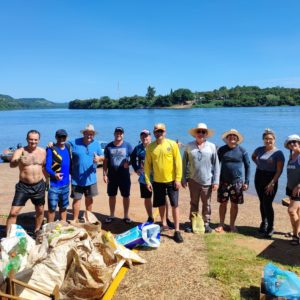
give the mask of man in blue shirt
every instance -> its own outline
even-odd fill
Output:
[[[78,221],[79,214],[80,210],[81,199],[84,194],[85,196],[85,202],[86,210],[92,211],[93,197],[98,194],[97,183],[97,179],[96,174],[97,164],[103,160],[103,152],[98,142],[93,139],[96,133],[93,124],[88,124],[81,132],[84,136],[68,143],[71,145],[72,153],[72,189],[71,196],[73,199],[73,209],[74,221]]]
[[[110,142],[105,148],[104,152],[103,173],[103,179],[106,184],[107,182],[107,191],[109,198],[110,213],[110,217],[106,218],[105,221],[107,223],[111,223],[114,218],[117,191],[120,189],[121,196],[123,197],[124,219],[123,219],[126,224],[130,224],[132,221],[128,216],[130,201],[130,190],[131,182],[130,177],[129,166],[130,156],[132,152],[132,146],[128,142],[124,141],[124,129],[121,127],[116,127],[114,133],[114,141]]]
[[[67,208],[69,204],[69,187],[70,177],[71,159],[71,155],[70,146],[66,142],[67,137],[67,133],[64,129],[60,129],[56,131],[55,137],[57,142],[51,148],[47,148],[46,161],[46,170],[50,177],[50,184],[48,194],[48,222],[53,222],[55,218],[55,212],[57,205],[59,206],[60,220],[66,221]]]

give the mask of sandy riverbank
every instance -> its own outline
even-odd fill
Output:
[[[135,267],[127,273],[116,294],[114,299],[153,299],[153,297],[160,299],[223,299],[222,288],[218,289],[218,283],[213,279],[207,277],[208,268],[205,245],[202,237],[198,235],[183,233],[184,244],[177,244],[171,239],[172,231],[162,235],[162,244],[157,250],[149,251],[141,251],[140,253],[149,263]],[[256,251],[257,255],[263,255],[272,259],[286,259],[286,263],[295,264],[294,256],[295,248],[291,248],[282,234],[290,229],[290,225],[286,207],[274,203],[275,213],[275,227],[276,233],[273,240],[260,239],[251,232],[260,224],[258,201],[257,197],[246,194],[245,204],[241,205],[236,224],[241,234],[249,236],[244,245]],[[8,214],[14,193],[14,187],[18,179],[18,169],[11,169],[8,164],[0,164],[0,214]],[[142,222],[146,220],[146,215],[143,202],[139,197],[139,188],[136,175],[132,173],[132,182],[130,216],[135,222]],[[106,193],[106,188],[102,180],[102,171],[101,167],[98,171],[99,196],[95,197],[93,210],[102,221],[109,212],[108,199]],[[120,219],[108,226],[102,227],[115,233],[123,232],[130,228],[122,222],[123,214],[122,203],[119,196],[117,203],[116,216]],[[180,193],[180,220],[183,228],[188,218],[189,208],[189,191],[182,189]],[[217,226],[218,218],[218,208],[215,192],[212,198],[212,224]],[[32,212],[34,208],[32,204],[28,202],[22,213]],[[203,297],[197,298],[200,289]],[[286,256],[287,252],[292,255]]]

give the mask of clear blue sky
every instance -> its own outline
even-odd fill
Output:
[[[158,94],[167,94],[171,89],[188,88],[194,91],[205,91],[225,86],[230,87],[241,85],[300,87],[300,1],[278,0],[181,0],[101,0],[12,0],[6,1],[0,0],[0,94],[8,94],[15,98],[26,97],[40,97],[59,102],[105,96],[116,98],[124,96],[145,95],[148,85],[154,86]]]

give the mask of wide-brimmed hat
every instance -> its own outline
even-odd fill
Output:
[[[238,138],[237,144],[239,144],[243,142],[244,138],[236,129],[231,129],[223,133],[221,137],[226,144],[227,140],[227,136],[231,134],[236,135]]]
[[[300,136],[296,134],[292,134],[294,135],[289,135],[286,139],[284,143],[284,147],[288,149],[289,149],[288,147],[288,143],[292,141],[295,141],[300,142]]]
[[[96,133],[97,135],[97,133],[93,125],[91,124],[87,124],[89,125],[85,125],[87,126],[79,132],[83,133],[87,131],[93,131],[95,135]]]
[[[155,124],[153,131],[156,132],[154,131],[161,130],[166,131],[166,127],[165,124],[161,123],[156,123],[158,124]]]
[[[214,134],[214,130],[212,129],[207,128],[207,125],[204,123],[198,123],[196,127],[195,128],[191,128],[188,132],[190,134],[194,137],[196,137],[196,134],[199,129],[202,129],[207,131],[207,133],[206,137],[210,137]]]

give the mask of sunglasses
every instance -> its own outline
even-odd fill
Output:
[[[66,136],[57,136],[58,139],[66,139],[68,137]]]
[[[299,142],[297,141],[290,141],[289,140],[288,145],[294,144],[297,144]]]
[[[156,130],[155,133],[164,133],[164,130],[158,129],[160,130]]]
[[[205,130],[197,130],[197,132],[196,130],[197,134],[204,134],[202,135],[207,134],[207,131]]]
[[[201,161],[202,157],[202,153],[199,149],[197,155],[198,161]]]

